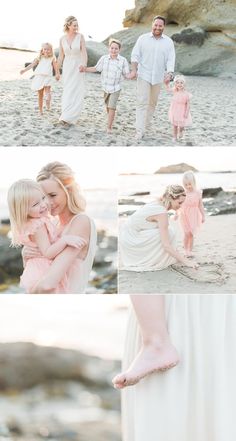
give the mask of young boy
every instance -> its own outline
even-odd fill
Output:
[[[119,40],[111,38],[109,41],[109,51],[108,55],[102,56],[94,67],[87,67],[81,66],[80,69],[81,72],[101,72],[101,78],[102,86],[104,93],[104,99],[107,111],[108,116],[108,120],[107,133],[111,133],[116,110],[116,105],[120,94],[121,88],[121,82],[123,78],[130,79],[130,71],[129,67],[128,62],[124,57],[120,55],[121,44]]]

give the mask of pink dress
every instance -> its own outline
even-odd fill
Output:
[[[181,207],[180,212],[180,221],[182,226],[185,233],[189,233],[190,231],[193,235],[200,226],[202,222],[202,216],[201,212],[199,208],[199,204],[201,200],[202,196],[202,191],[200,190],[194,190],[196,191],[186,192],[186,197],[184,202]]]
[[[185,111],[187,104],[190,99],[192,95],[186,91],[185,90],[181,91],[177,91],[173,90],[173,95],[170,106],[169,111],[169,119],[173,126],[182,127],[188,126],[192,124],[192,119],[191,117],[190,110],[186,119],[185,115]]]
[[[53,261],[43,256],[42,257],[32,258],[27,260],[23,273],[20,279],[20,286],[24,288],[27,293],[31,293],[33,289],[37,282],[43,277]],[[41,217],[43,218],[32,219],[28,221],[24,231],[19,234],[19,240],[22,245],[31,246],[36,247],[37,245],[31,240],[31,236],[35,234],[36,231],[44,225],[47,230],[49,239],[51,243],[55,243],[58,238],[56,226],[52,222],[48,217]],[[54,293],[66,293],[67,287],[67,276],[63,276],[63,277],[58,286],[55,288]]]

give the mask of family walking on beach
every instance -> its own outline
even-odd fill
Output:
[[[101,72],[101,80],[107,114],[107,132],[111,133],[115,116],[117,104],[121,90],[122,79],[132,80],[137,79],[136,130],[136,139],[141,140],[150,126],[156,107],[162,84],[164,83],[167,90],[173,94],[169,111],[169,118],[173,131],[173,141],[175,142],[183,137],[185,127],[191,124],[190,103],[191,94],[187,92],[185,87],[186,83],[185,78],[181,75],[174,77],[175,59],[175,51],[174,44],[171,38],[164,34],[166,19],[161,16],[157,16],[153,19],[151,32],[141,35],[138,39],[131,53],[131,72],[126,58],[120,55],[121,41],[111,38],[109,42],[108,54],[101,57],[95,66],[87,67],[88,58],[83,35],[79,33],[78,22],[74,16],[70,16],[65,19],[64,34],[60,40],[59,56],[57,61],[54,56],[51,44],[47,43],[43,44],[38,58],[31,64],[20,72],[23,73],[31,68],[35,68],[31,89],[38,91],[39,111],[43,114],[43,98],[45,93],[47,110],[51,107],[51,90],[53,71],[55,71],[56,80],[60,80],[60,70],[63,65],[63,90],[59,123],[66,126],[77,123],[83,108],[85,93],[85,72]],[[170,83],[173,79],[174,86],[170,88]]]

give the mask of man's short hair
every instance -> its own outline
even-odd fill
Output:
[[[153,18],[153,22],[158,19],[163,21],[165,26],[166,22],[166,18],[162,16],[158,15]]]

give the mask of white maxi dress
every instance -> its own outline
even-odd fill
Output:
[[[85,92],[85,74],[79,71],[79,66],[83,64],[80,45],[81,45],[81,35],[77,34],[71,44],[69,46],[66,35],[62,37],[61,42],[63,49],[65,57],[63,63],[63,72],[62,76],[63,80],[62,109],[60,120],[64,121],[70,124],[75,124],[78,120],[83,107],[84,98]]]
[[[170,336],[180,355],[180,362],[178,366],[165,372],[152,374],[141,381],[137,385],[125,388],[122,392],[123,441],[236,441],[236,435],[236,319],[236,295],[170,295],[165,297],[166,305],[166,315]],[[132,312],[128,326],[123,366],[126,370],[140,348],[140,336],[137,321]]]
[[[166,209],[158,202],[153,202],[147,204],[140,208],[133,214],[128,219],[121,228],[120,235],[120,247],[121,269],[140,272],[145,271],[163,270],[177,261],[165,251],[162,244],[158,226],[158,222],[151,222],[147,220],[148,217],[161,214],[167,214]],[[169,226],[168,229],[170,242],[174,248],[176,245],[176,240],[175,233],[172,227]]]

